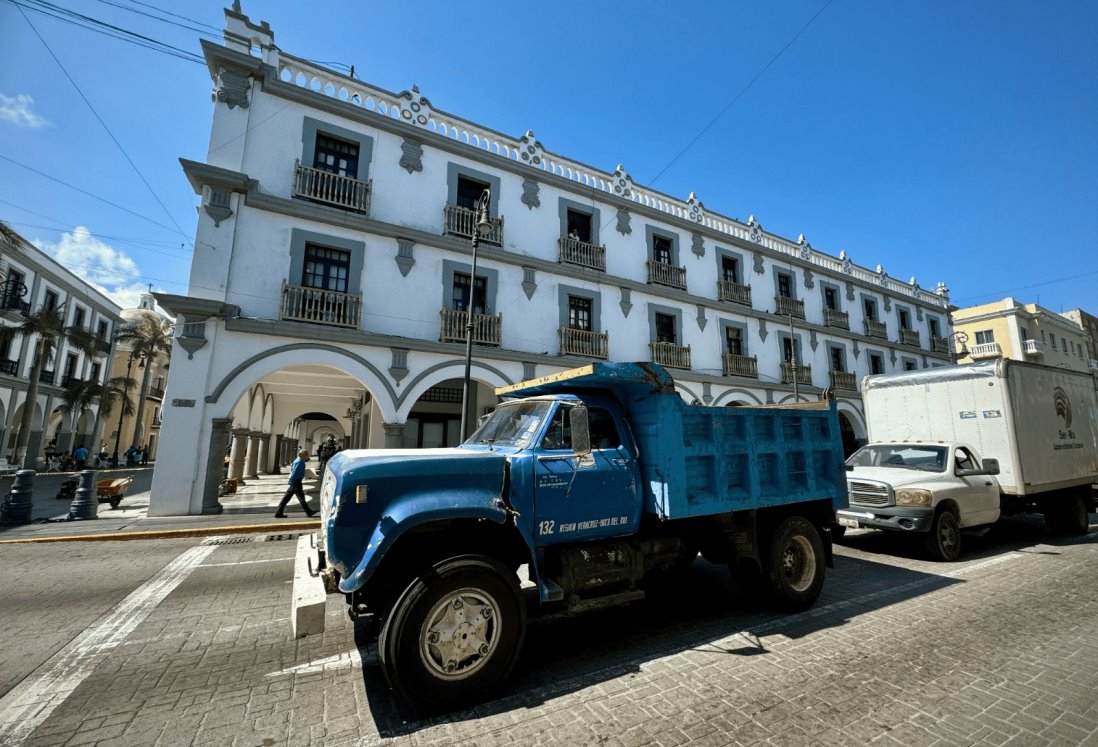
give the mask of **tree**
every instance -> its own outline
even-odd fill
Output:
[[[117,338],[120,342],[128,343],[133,347],[130,355],[143,360],[144,370],[142,378],[136,411],[135,423],[131,445],[142,446],[144,436],[144,413],[145,403],[151,383],[152,364],[160,354],[170,355],[173,329],[173,322],[150,312],[142,315],[140,319],[120,331]]]
[[[130,391],[136,387],[136,382],[131,378],[121,376],[111,378],[103,383],[91,381],[77,381],[70,384],[62,395],[63,403],[60,408],[63,413],[80,413],[98,403],[97,422],[92,434],[98,430],[98,420],[108,418],[112,413],[116,405],[120,405],[122,417],[133,415],[135,410],[133,403],[128,395]]]
[[[96,337],[87,330],[77,327],[65,327],[63,311],[60,307],[49,309],[42,307],[36,311],[25,315],[19,324],[0,327],[0,346],[7,344],[20,335],[33,340],[34,357],[26,398],[18,428],[13,461],[21,464],[23,469],[35,469],[37,454],[28,453],[27,448],[32,427],[41,374],[45,367],[46,361],[52,358],[59,342],[64,340],[91,357],[96,351]]]

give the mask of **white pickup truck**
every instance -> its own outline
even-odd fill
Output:
[[[938,559],[955,560],[960,556],[962,530],[980,530],[1008,514],[1042,512],[1051,530],[1065,534],[1085,534],[1089,527],[1089,513],[1094,510],[1092,484],[1098,482],[1098,402],[1092,377],[1062,369],[1008,360],[864,378],[862,386],[870,443],[846,460],[850,507],[837,512],[837,534],[854,527],[926,533],[927,550]]]

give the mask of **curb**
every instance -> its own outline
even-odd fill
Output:
[[[186,529],[171,529],[136,532],[128,532],[20,538],[14,539],[0,539],[0,545],[5,544],[53,543],[62,542],[98,542],[148,540],[258,533],[281,533],[285,531],[313,530],[319,528],[319,520],[312,521],[294,521],[276,524],[246,525],[235,525],[220,527],[205,527]]]

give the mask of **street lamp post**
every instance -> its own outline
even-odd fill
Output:
[[[472,267],[469,294],[466,311],[467,315],[465,360],[462,397],[462,408],[460,429],[462,443],[468,438],[472,418],[469,413],[470,399],[471,364],[474,324],[473,311],[475,299],[476,278],[479,242],[481,238],[487,238],[492,229],[489,213],[491,194],[490,189],[486,188],[480,195],[476,211],[477,218],[472,237]]]
[[[791,368],[794,398],[795,402],[799,402],[799,387],[797,367],[797,348],[792,313],[790,312],[789,317],[791,364]]]
[[[119,412],[119,420],[116,435],[116,440],[113,455],[113,465],[116,469],[119,465],[119,451],[121,432],[124,414],[125,405],[120,403]],[[136,358],[141,358],[143,363],[144,355],[135,355],[135,352],[130,352],[127,359],[126,380],[129,382],[133,363]],[[122,396],[128,396],[128,392]]]
[[[969,335],[963,331],[954,331],[947,339],[947,345],[949,349],[951,364],[956,364],[957,359],[969,355],[969,352],[965,346],[969,339]],[[959,347],[955,354],[954,352],[954,340],[958,343]]]

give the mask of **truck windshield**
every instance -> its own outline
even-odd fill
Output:
[[[920,470],[932,472],[945,472],[946,458],[948,449],[944,447],[903,444],[879,444],[862,447],[847,460],[846,464],[856,467],[877,467]]]
[[[470,436],[466,443],[485,443],[522,448],[529,447],[549,411],[551,403],[544,401],[533,402],[529,401],[500,404],[483,424]]]

